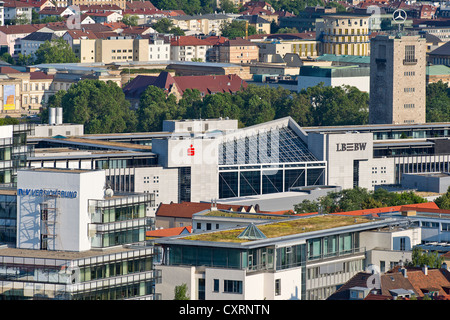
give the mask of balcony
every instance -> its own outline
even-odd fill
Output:
[[[404,59],[403,61],[403,65],[416,65],[417,63],[417,59]]]

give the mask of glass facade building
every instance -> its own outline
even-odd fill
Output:
[[[230,138],[225,137],[224,141],[219,146],[219,198],[225,198],[273,193],[289,191],[290,188],[303,186],[322,185],[326,182],[326,162],[318,160],[308,149],[306,145],[292,129],[286,126],[267,130],[252,131],[249,135],[241,135]]]
[[[0,255],[0,300],[91,300],[154,299],[154,287],[155,281],[161,281],[153,269],[153,260],[155,255],[153,247],[137,247],[133,248],[120,248],[111,253],[86,252],[80,253],[68,252],[64,258],[48,251],[39,251],[33,255],[23,256],[14,249],[8,249]]]
[[[91,231],[93,232],[91,240],[91,244],[93,248],[104,248],[131,243],[141,242],[145,240],[145,232],[153,227],[154,223],[154,218],[146,216],[147,208],[155,206],[155,195],[151,193],[130,195],[118,197],[116,196],[110,199],[98,200],[88,200],[89,211],[91,215]]]

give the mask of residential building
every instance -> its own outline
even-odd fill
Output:
[[[81,40],[84,39],[97,39],[97,37],[95,33],[91,31],[87,30],[68,30],[62,37],[69,45],[72,49],[76,56],[81,62]],[[93,59],[93,54],[92,57]]]
[[[233,15],[218,13],[214,13],[212,14],[189,15],[185,15],[170,17],[171,22],[172,20],[173,25],[178,27],[184,31],[186,35],[214,35],[218,36],[221,35],[221,28],[223,24],[230,23],[234,19]]]
[[[0,26],[0,46],[4,47],[9,54],[13,57],[17,57],[20,52],[21,54],[21,39],[25,37],[31,33],[36,31],[40,28],[35,25],[26,24],[24,25],[10,25]]]
[[[209,42],[192,36],[176,36],[171,39],[171,50],[170,59],[177,61],[199,61],[206,62],[206,53],[212,46]]]
[[[387,36],[377,36],[371,40],[370,94],[369,111],[369,123],[374,124],[419,123],[426,123],[425,107],[426,71],[426,52],[425,39],[415,36],[403,36],[399,37]]]
[[[278,55],[283,58],[284,58],[286,54],[290,54],[293,53],[304,59],[309,58],[315,58],[319,56],[320,52],[320,42],[314,39],[302,40],[286,40],[266,39],[265,41],[257,42],[259,49],[259,62],[275,62],[275,57]]]
[[[54,7],[46,7],[39,11],[39,19],[42,19],[50,17],[57,18],[62,18],[70,16],[76,14],[75,9],[75,8],[71,6],[65,7],[56,7],[52,6]]]
[[[221,92],[234,93],[241,90],[247,86],[246,82],[236,75],[221,75],[199,76],[177,76],[173,77],[169,72],[162,72],[157,76],[138,75],[127,84],[123,89],[126,99],[130,101],[133,107],[138,108],[140,97],[146,89],[150,85],[163,89],[167,95],[172,94],[176,97],[177,101],[181,99],[186,89],[195,89],[199,91],[202,97],[207,95]]]
[[[131,37],[117,36],[109,36],[103,39],[83,38],[79,39],[79,43],[80,51],[79,55],[82,63],[87,62],[101,62],[105,63],[135,61],[148,61],[149,55],[149,39],[132,39]]]
[[[369,56],[369,15],[344,15],[327,15],[323,17],[323,24],[318,25],[316,32],[317,36],[319,36],[322,43],[322,53],[325,54],[350,55],[358,55]]]
[[[249,25],[255,27],[257,33],[266,34],[270,34],[270,26],[271,22],[257,15],[242,15],[235,19],[238,20],[242,20],[247,21]]]
[[[39,49],[40,45],[48,41],[50,42],[59,38],[55,33],[51,33],[41,32],[36,31],[21,39],[21,51],[22,55],[30,55],[34,57],[35,52]]]
[[[164,60],[168,61],[170,58],[170,48],[171,50],[170,42],[163,38],[159,38],[156,36],[150,36],[149,41],[149,48],[148,50],[149,54],[148,61],[159,61]]]
[[[228,40],[223,43],[219,45],[219,62],[228,63],[238,64],[249,63],[258,61],[259,51],[258,46],[254,43],[250,41],[240,38],[235,38],[237,39]]]
[[[109,9],[113,7],[118,7],[123,10],[127,7],[127,2],[129,1],[121,0],[97,0],[93,1],[89,0],[61,0],[63,1],[67,1],[66,7],[68,5],[76,5],[82,8],[94,6],[97,8],[100,7],[100,8],[104,7],[105,9]]]
[[[33,6],[32,4],[24,1],[8,0],[4,0],[4,20],[5,24],[16,20],[17,19],[21,19],[31,24]]]
[[[376,280],[372,273],[365,272],[361,272],[357,274],[326,300],[409,300],[413,299],[422,300],[425,298],[432,300],[448,300],[449,296],[450,274],[448,269],[444,267],[440,268],[416,267],[410,267],[398,266],[385,273],[376,275]],[[378,287],[374,288],[367,285],[372,281],[377,281]]]
[[[87,11],[85,14],[92,18],[96,23],[108,23],[121,21],[123,16],[120,13],[112,11],[102,10],[104,11]]]
[[[0,1],[0,26],[3,26],[4,24],[4,1]]]

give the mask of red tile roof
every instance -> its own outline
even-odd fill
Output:
[[[11,67],[5,66],[4,67],[0,67],[0,74],[6,74],[17,73],[21,73],[20,71]]]
[[[207,46],[211,46],[211,44],[207,41],[197,38],[193,36],[175,36],[175,37],[171,39],[171,46],[202,46],[200,45]]]
[[[34,72],[30,72],[30,80],[39,80],[48,79],[52,79],[55,77],[52,75],[50,75],[40,71],[36,71]]]
[[[27,25],[10,25],[0,26],[0,32],[2,32],[5,34],[28,34],[36,31],[40,28],[38,26],[29,24],[25,24]]]
[[[149,1],[138,1],[134,0],[136,1],[127,1],[126,4],[127,9],[144,9],[159,10]]]
[[[186,218],[191,219],[193,214],[206,210],[211,210],[211,203],[181,202],[183,203],[160,204],[160,205],[156,213],[156,217],[173,217]],[[217,208],[220,210],[232,210],[236,212],[242,212],[242,210],[248,212],[252,206],[246,206],[223,204],[217,204]],[[258,211],[262,213],[262,211]]]
[[[138,75],[122,89],[128,98],[139,97],[148,86],[151,85],[161,88],[167,92],[175,83],[181,95],[187,89],[197,89],[204,95],[221,92],[233,93],[239,91],[243,88],[246,88],[248,84],[237,75],[215,75],[193,76],[181,76],[173,77],[167,72],[161,72],[159,76],[154,76]]]
[[[336,212],[331,214],[333,214],[358,216],[363,215],[369,215],[378,216],[378,214],[383,213],[395,212],[409,210],[417,210],[415,211],[423,210],[427,211],[436,209],[437,205],[433,202],[428,202],[426,203],[412,204],[410,205],[396,206],[377,208],[359,210],[343,212]]]
[[[146,233],[146,237],[151,238],[157,238],[173,236],[179,235],[186,231],[190,233],[192,232],[192,226],[188,226],[184,227],[178,227],[162,229],[147,231]]]

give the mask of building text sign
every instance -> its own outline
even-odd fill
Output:
[[[337,143],[336,146],[336,150],[337,152],[348,151],[364,151],[366,148],[367,143]]]
[[[18,189],[17,190],[17,195],[20,196],[33,196],[37,197],[44,196],[54,196],[64,198],[76,198],[77,196],[77,191],[68,191],[53,189],[55,190],[39,189],[24,189],[20,188]]]

